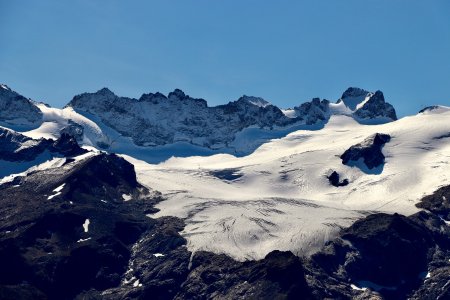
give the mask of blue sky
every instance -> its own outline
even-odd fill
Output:
[[[143,93],[159,91],[167,93],[175,88],[180,88],[190,95],[208,100],[211,106],[237,99],[242,94],[260,96],[281,107],[291,107],[316,97],[336,100],[348,86],[357,86],[373,91],[380,89],[401,115],[415,114],[422,107],[434,104],[450,105],[450,1],[397,0],[261,1],[252,0],[228,1],[194,0],[164,1],[45,1],[14,1],[0,0],[0,81],[26,96],[60,107],[67,103],[74,95],[87,91],[95,91],[106,86],[119,95],[137,97]]]

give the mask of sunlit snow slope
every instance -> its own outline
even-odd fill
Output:
[[[135,166],[140,182],[165,194],[168,199],[157,206],[161,210],[156,216],[171,215],[186,218],[187,225],[182,234],[188,239],[190,250],[206,250],[228,254],[239,260],[262,258],[273,249],[290,250],[300,255],[312,253],[338,231],[340,227],[349,225],[358,218],[375,211],[396,212],[408,215],[418,210],[414,205],[423,196],[450,182],[450,108],[443,107],[383,125],[361,125],[348,116],[333,116],[323,129],[313,131],[299,130],[283,138],[270,141],[248,156],[237,158],[227,153],[204,157],[173,158],[155,166],[126,156]],[[391,140],[381,149],[387,160],[381,173],[366,173],[357,168],[343,165],[340,155],[351,146],[360,142],[374,133],[390,134]],[[337,187],[330,185],[327,177],[334,170],[351,183],[347,186]]]
[[[450,107],[434,107],[416,115],[381,125],[375,125],[389,120],[380,120],[393,113],[389,121],[396,120],[395,112],[390,104],[385,103],[381,92],[372,93],[359,89],[349,88],[337,103],[316,99],[286,112],[289,118],[299,115],[303,118],[285,127],[269,129],[251,125],[235,133],[233,142],[223,149],[208,148],[181,141],[152,147],[136,145],[131,138],[106,125],[99,116],[67,107],[63,109],[52,108],[21,98],[24,113],[34,112],[32,120],[18,121],[16,112],[9,110],[4,113],[5,122],[1,124],[32,138],[58,138],[64,130],[82,128],[78,141],[87,149],[99,148],[124,155],[135,166],[139,182],[161,192],[168,199],[157,205],[161,211],[155,216],[176,216],[184,218],[187,225],[182,233],[187,238],[189,250],[206,250],[228,254],[239,260],[262,258],[272,250],[290,250],[299,255],[307,255],[315,251],[343,227],[368,214],[378,211],[393,213],[412,214],[417,210],[414,205],[422,196],[450,183]],[[344,165],[339,157],[351,146],[362,142],[375,133],[389,134],[392,139],[381,148],[386,160],[385,165],[374,172]],[[17,173],[32,171],[31,167],[52,158],[44,154],[31,161],[0,161],[2,180],[12,180]],[[335,171],[350,183],[346,186],[332,187],[327,177]],[[5,105],[19,97],[3,85],[2,92],[7,94]],[[225,153],[252,153],[239,158]],[[260,101],[251,105],[266,105]],[[47,164],[58,163],[57,158]],[[385,113],[379,116],[379,108]],[[173,155],[178,157],[165,160]],[[46,162],[39,167],[45,168]]]

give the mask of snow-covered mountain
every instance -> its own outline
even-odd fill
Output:
[[[262,258],[273,249],[288,250],[300,255],[311,253],[322,247],[323,243],[338,232],[339,228],[348,226],[363,216],[375,212],[410,214],[417,212],[415,205],[423,196],[450,182],[450,108],[432,110],[392,122],[378,125],[362,125],[349,116],[333,115],[322,130],[298,130],[282,138],[265,143],[252,154],[242,157],[224,154],[202,157],[171,158],[165,162],[155,165],[127,157],[135,166],[139,181],[160,191],[169,198],[156,206],[161,210],[156,216],[174,215],[186,219],[186,226],[183,232],[188,241],[188,247],[193,250],[207,250],[230,255],[240,260]],[[328,178],[334,172],[338,172],[341,182],[347,179],[348,185],[335,187]]]
[[[350,116],[361,123],[374,124],[385,123],[397,120],[396,112],[393,106],[385,101],[383,93],[379,90],[374,93],[358,88],[350,87],[345,91],[340,99],[336,103],[332,103],[326,99],[314,98],[311,102],[307,102],[295,107],[289,115],[297,118],[309,125],[326,121],[333,115],[345,115]]]
[[[165,160],[172,155],[201,155],[217,153],[231,153],[237,155],[248,155],[268,140],[282,137],[299,129],[318,129],[323,127],[333,115],[349,115],[361,123],[374,124],[389,122],[396,119],[395,111],[391,105],[385,102],[381,92],[373,93],[350,87],[336,103],[316,98],[300,105],[291,110],[282,110],[261,98],[242,95],[238,100],[210,108],[205,100],[193,98],[176,89],[167,96],[160,93],[144,94],[138,99],[117,96],[106,87],[94,93],[86,93],[76,96],[62,109],[52,108],[44,104],[33,102],[11,90],[3,84],[0,96],[0,105],[11,108],[3,111],[3,116],[0,120],[7,127],[16,129],[33,138],[43,137],[56,139],[63,132],[74,135],[81,144],[124,154],[145,152],[149,155],[137,155],[142,159],[153,162]]]
[[[326,236],[327,244],[309,257],[297,257],[292,252],[275,250],[257,260],[239,261],[230,256],[209,251],[192,251],[192,238],[197,234],[215,244],[221,242],[201,230],[188,234],[183,230],[190,222],[190,217],[155,216],[155,205],[164,203],[168,193],[162,194],[143,185],[132,164],[118,155],[96,152],[91,152],[73,157],[53,159],[53,164],[45,164],[0,185],[0,271],[0,295],[2,299],[247,299],[425,299],[430,298],[447,299],[450,294],[448,279],[450,272],[450,204],[450,185],[446,185],[418,201],[417,209],[426,208],[409,216],[394,214],[355,211],[354,223],[344,228],[339,227],[340,219],[352,208],[343,206],[339,209],[325,208],[321,200],[275,199],[261,199],[246,203],[241,199],[228,199],[228,205],[209,198],[210,203],[191,211],[194,215],[203,214],[196,223],[205,230],[202,220],[216,205],[224,218],[216,218],[217,232],[235,237],[243,252],[251,244],[262,245],[266,230],[275,238],[280,238],[286,228],[282,226],[283,222],[294,224],[299,230],[311,229],[314,218],[320,218],[329,228],[336,227],[337,234]],[[249,224],[243,221],[251,210],[255,215],[248,219],[259,226],[260,232],[256,235],[250,226],[246,244],[239,243],[246,235],[236,235],[236,226],[245,228]],[[208,173],[231,184],[242,176],[237,170],[217,169]],[[305,234],[299,231],[296,236],[300,242]],[[190,206],[188,197],[179,206]],[[283,245],[271,244],[275,249]],[[180,178],[175,172],[172,179]],[[273,217],[269,222],[265,217]]]
[[[185,142],[207,148],[216,149],[234,147],[245,153],[251,152],[235,144],[237,135],[245,129],[254,127],[264,131],[285,131],[294,126],[319,124],[327,121],[331,115],[341,114],[352,115],[358,120],[370,122],[386,122],[396,120],[395,111],[391,105],[386,103],[381,92],[371,93],[363,90],[351,88],[347,90],[337,104],[332,104],[326,100],[321,101],[316,98],[311,101],[294,108],[295,114],[286,114],[280,109],[261,98],[245,96],[227,104],[214,107],[208,107],[206,101],[202,99],[196,99],[188,96],[178,89],[170,93],[167,97],[160,93],[143,95],[138,99],[134,99],[117,96],[109,90],[105,88],[95,93],[85,93],[74,97],[67,106],[84,115],[88,114],[95,117],[124,136],[131,137],[135,144],[141,146],[152,146],[172,144],[178,142]]]
[[[105,88],[95,93],[87,93],[76,96],[69,102],[68,106],[81,113],[88,113],[100,119],[103,123],[117,131],[124,136],[131,137],[135,144],[141,146],[153,146],[171,144],[177,142],[186,142],[208,148],[221,148],[233,141],[235,134],[245,128],[252,126],[263,128],[272,128],[276,126],[285,126],[295,122],[284,116],[280,109],[259,98],[243,96],[239,100],[223,105],[209,108],[205,100],[192,98],[177,89],[166,96],[160,93],[143,95],[138,99],[134,99],[117,96],[109,90]]]
[[[26,98],[16,92],[12,90],[5,84],[0,84],[0,125],[17,126],[30,126],[38,124],[42,119],[42,114],[40,110],[36,105],[34,101]]]
[[[1,85],[0,103],[5,109],[0,122],[0,210],[5,217],[0,219],[0,266],[0,298],[35,297],[61,299],[65,296],[94,299],[105,297],[113,299],[154,297],[164,299],[209,298],[267,298],[342,299],[374,297],[422,299],[425,294],[443,298],[450,293],[447,282],[450,271],[450,204],[450,106],[432,106],[414,115],[397,120],[394,108],[386,102],[382,93],[349,87],[336,103],[317,98],[289,110],[282,110],[260,98],[246,96],[224,105],[209,108],[205,100],[191,98],[178,89],[168,95],[146,93],[139,99],[120,97],[106,89],[77,96],[63,109],[54,108],[25,98]]]

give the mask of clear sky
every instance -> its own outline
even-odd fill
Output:
[[[383,91],[387,100],[396,106],[399,115],[415,114],[422,107],[434,104],[450,105],[450,0],[330,0],[294,1],[226,0],[97,1],[93,0],[51,1],[46,0],[26,1],[0,0],[0,81],[24,95],[60,108],[76,94],[108,87],[118,95],[136,97],[145,92],[167,92],[179,87],[190,95],[208,100],[211,106],[237,99],[242,94],[260,96],[281,107],[291,107],[316,97],[336,100],[348,86],[355,86],[374,91],[378,89]]]

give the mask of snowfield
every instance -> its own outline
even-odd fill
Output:
[[[348,226],[360,217],[375,212],[399,213],[409,215],[417,211],[415,205],[422,196],[431,193],[439,187],[450,183],[450,108],[443,107],[381,125],[361,125],[348,116],[334,115],[322,130],[298,130],[283,138],[273,140],[263,145],[250,155],[243,157],[221,154],[204,157],[171,158],[165,162],[155,165],[124,155],[134,165],[140,182],[153,189],[160,191],[168,198],[156,206],[161,210],[156,216],[177,216],[185,219],[187,224],[182,234],[187,238],[189,251],[204,250],[227,254],[239,260],[262,258],[272,250],[290,250],[299,255],[309,255],[334,236],[341,227]],[[381,172],[365,172],[356,167],[343,166],[340,156],[345,150],[375,133],[390,134],[391,140],[382,149],[386,162]],[[351,182],[348,186],[338,187],[331,186],[327,177],[333,170]]]
[[[166,199],[156,206],[161,210],[153,217],[172,216],[183,218],[187,224],[182,233],[188,241],[189,251],[204,250],[227,254],[238,260],[260,259],[273,250],[289,250],[298,255],[310,255],[335,236],[340,229],[369,214],[376,212],[398,213],[408,215],[418,212],[415,205],[425,194],[429,194],[442,186],[450,184],[450,108],[441,106],[389,123],[384,117],[369,119],[364,122],[354,116],[354,110],[366,103],[369,99],[364,95],[329,104],[328,121],[282,127],[272,130],[250,126],[237,133],[234,140],[221,149],[211,149],[181,141],[153,147],[136,145],[130,137],[126,137],[103,123],[99,117],[67,107],[63,109],[51,108],[43,104],[35,104],[42,113],[42,122],[32,129],[21,133],[32,138],[58,138],[62,130],[74,122],[83,128],[80,142],[83,147],[95,151],[76,158],[81,159],[95,154],[102,145],[110,152],[119,153],[135,166],[139,182],[149,188],[162,192]],[[374,170],[344,165],[339,157],[350,147],[361,142],[375,133],[389,134],[392,139],[381,148],[386,160],[383,166]],[[67,159],[50,157],[46,152],[31,162],[14,162],[0,161],[0,184],[11,181],[17,176],[48,167],[62,166]],[[327,177],[334,171],[338,172],[341,180],[348,179],[348,186],[332,187]],[[254,105],[263,106],[268,104],[256,97]],[[297,111],[287,109],[284,113],[292,118]],[[124,201],[132,201],[131,196],[123,194]],[[48,198],[54,198],[60,191]]]

